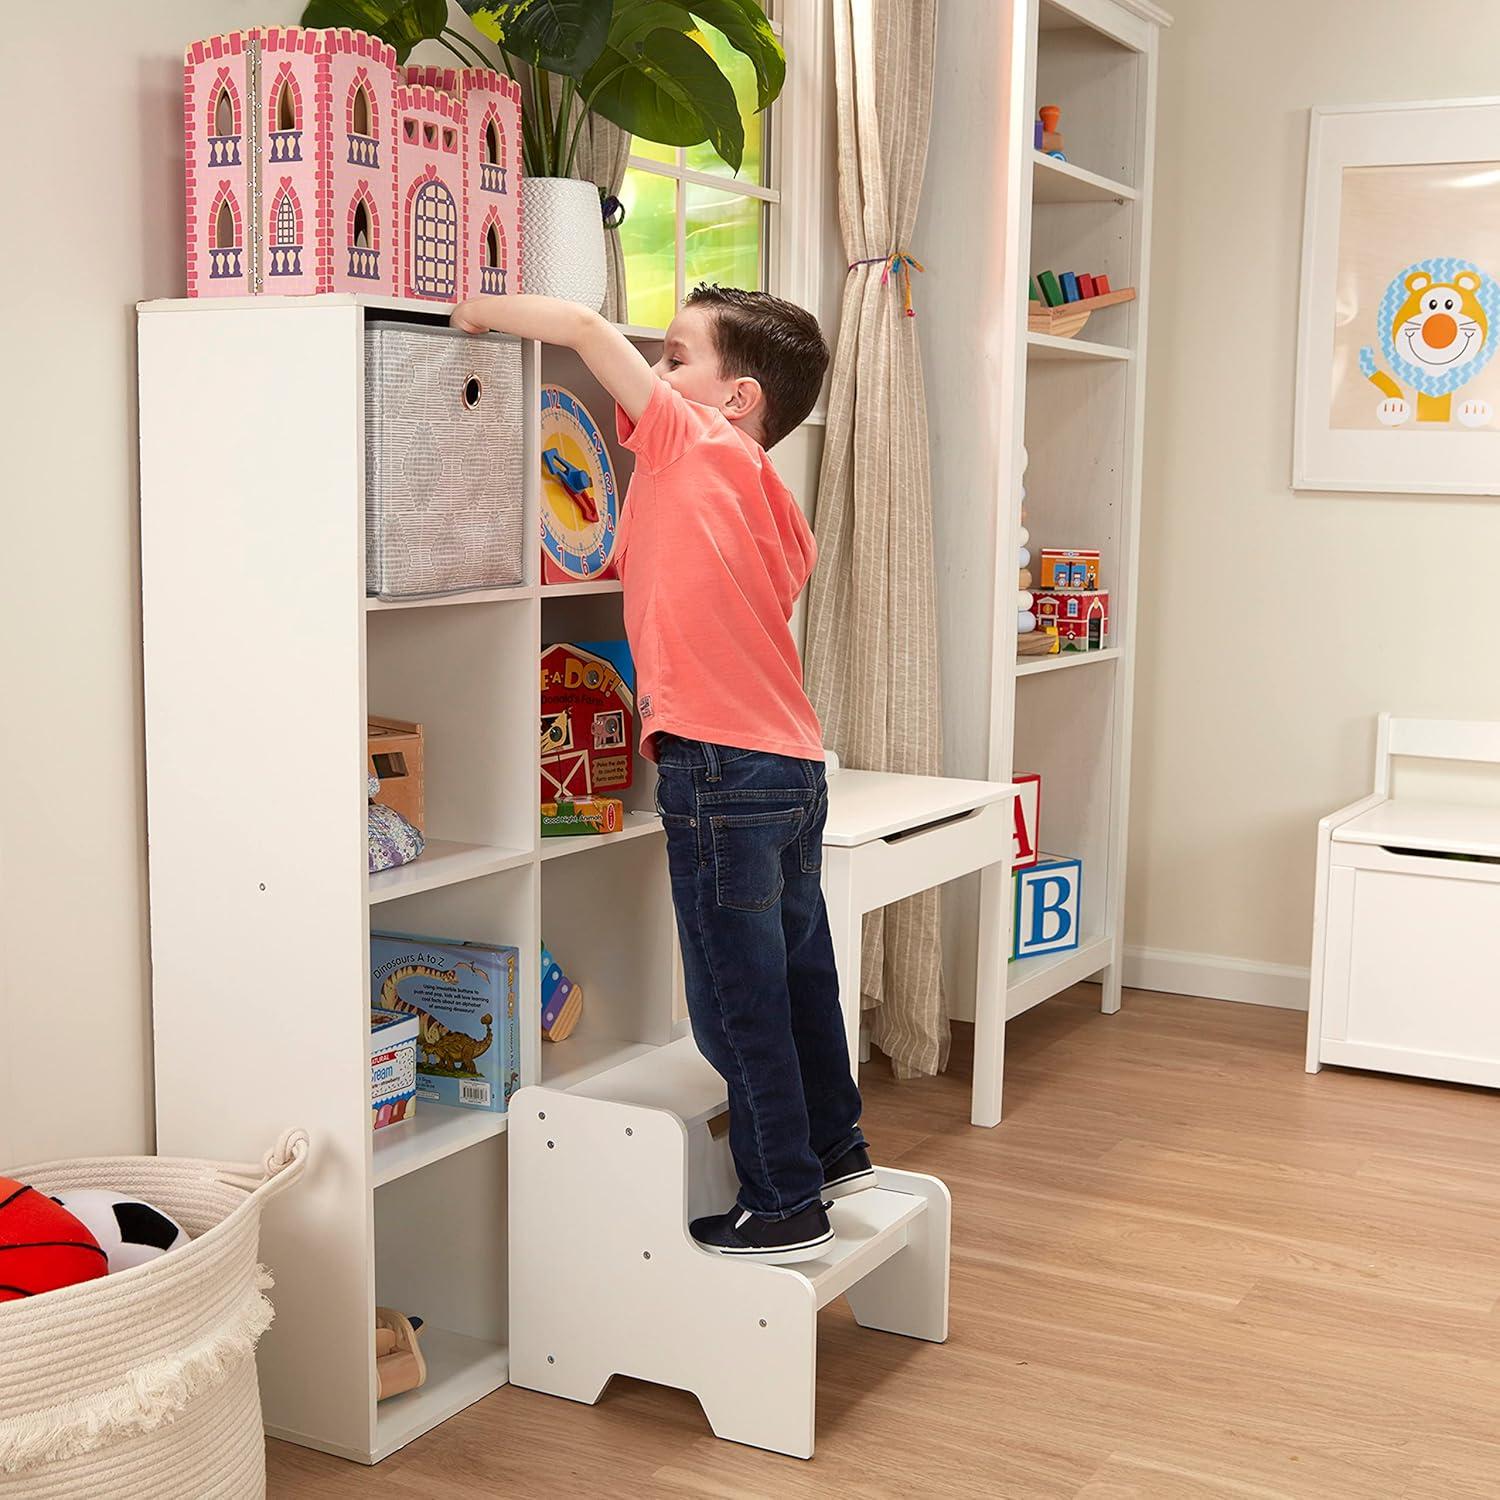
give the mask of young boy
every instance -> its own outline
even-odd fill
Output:
[[[573,348],[616,402],[620,442],[637,457],[616,548],[623,583],[626,630],[637,670],[643,754],[655,761],[694,1040],[728,1085],[731,1148],[741,1187],[736,1207],[690,1225],[696,1243],[714,1253],[779,1263],[816,1259],[833,1239],[824,1200],[875,1185],[860,1125],[860,1098],[851,1074],[829,928],[819,877],[827,797],[820,726],[805,691],[788,619],[816,558],[813,534],[765,452],[801,423],[814,404],[830,356],[812,315],[768,294],[699,286],[673,320],[655,367],[601,317],[575,304],[524,295],[471,299],[454,310],[453,324],[469,332],[498,331]]]

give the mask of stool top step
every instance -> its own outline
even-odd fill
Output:
[[[1500,857],[1500,808],[1406,798],[1392,798],[1334,828],[1333,842]]]
[[[857,846],[971,811],[1015,795],[1010,784],[839,768],[828,775],[829,809],[824,835],[824,844],[843,847]]]
[[[691,1037],[684,1037],[596,1074],[567,1091],[585,1097],[666,1110],[691,1125],[715,1115],[727,1106],[727,1092],[722,1079],[701,1055]]]

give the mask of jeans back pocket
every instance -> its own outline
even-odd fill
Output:
[[[721,907],[753,912],[767,911],[779,900],[784,886],[783,857],[787,848],[798,840],[807,813],[803,807],[749,814],[715,815],[710,818],[717,901]]]

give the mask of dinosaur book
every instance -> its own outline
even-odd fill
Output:
[[[519,1080],[518,949],[409,935],[373,933],[371,939],[371,1004],[382,1009],[413,1014],[417,1020],[417,1098],[439,1104],[503,1111]]]

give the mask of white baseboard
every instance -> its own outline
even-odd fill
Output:
[[[1126,946],[1124,953],[1123,978],[1125,987],[1305,1011],[1308,1005],[1310,970],[1305,967],[1272,964],[1216,955]]]

